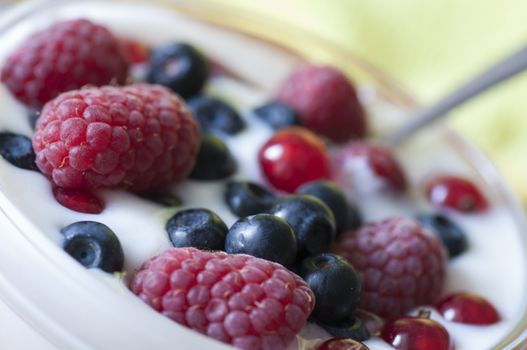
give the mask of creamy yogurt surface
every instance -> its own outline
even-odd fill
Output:
[[[434,312],[431,316],[447,328],[458,350],[490,349],[502,340],[519,322],[525,309],[526,244],[512,214],[495,188],[487,183],[453,143],[447,143],[443,135],[431,132],[419,136],[396,151],[414,189],[405,197],[383,192],[363,167],[369,193],[348,193],[360,208],[366,222],[397,215],[413,215],[432,210],[417,189],[426,177],[434,174],[449,173],[467,176],[477,183],[491,201],[491,209],[481,214],[473,215],[448,214],[465,229],[470,245],[468,252],[449,262],[445,291],[471,291],[489,299],[502,316],[502,321],[492,326],[479,327],[446,322]],[[274,46],[243,35],[198,22],[183,16],[153,8],[127,4],[95,2],[70,4],[39,11],[3,34],[0,46],[0,63],[32,32],[44,28],[54,21],[67,18],[87,18],[106,26],[117,35],[138,39],[154,46],[176,40],[189,42],[229,69],[247,80],[243,82],[223,76],[213,77],[208,84],[206,92],[225,99],[238,109],[247,122],[247,128],[236,136],[226,137],[226,143],[237,161],[239,170],[233,178],[263,183],[257,161],[257,151],[274,132],[250,111],[267,101],[284,78],[303,62],[298,57]],[[93,215],[74,212],[59,205],[53,197],[49,180],[39,173],[16,168],[2,159],[0,163],[0,188],[41,232],[61,246],[61,228],[74,222],[88,220],[102,222],[111,228],[119,238],[125,254],[125,270],[129,275],[144,261],[171,246],[164,227],[168,218],[180,209],[204,207],[214,210],[229,226],[237,220],[224,203],[223,194],[226,181],[187,181],[170,189],[184,201],[182,207],[166,209],[133,194],[118,190],[101,191],[107,207],[101,214]],[[375,89],[364,87],[360,91],[361,100],[368,112],[374,133],[381,133],[399,123],[409,112],[376,95]],[[27,111],[10,94],[4,86],[0,86],[0,130],[16,132],[30,136],[32,132],[27,121]],[[328,338],[327,333],[313,325],[307,325],[291,349],[308,349],[310,339]],[[98,271],[88,271],[121,291],[121,281]],[[376,337],[364,342],[371,349],[392,349]],[[141,306],[136,303],[130,309]]]

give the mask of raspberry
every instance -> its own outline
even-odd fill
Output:
[[[410,219],[399,217],[395,217],[365,226],[355,232],[349,231],[339,236],[332,249],[334,253],[338,254],[348,259],[359,273],[361,277],[363,289],[361,297],[361,307],[387,318],[402,315],[414,307],[420,305],[434,303],[441,293],[445,278],[447,256],[444,248],[437,237],[430,232],[422,228],[417,222]]]
[[[99,86],[107,84],[111,82],[124,83],[128,69],[128,63],[125,55],[122,51],[119,43],[107,29],[83,19],[59,22],[42,31],[35,34],[28,39],[13,53],[9,56],[1,72],[1,79],[12,93],[24,104],[34,107],[39,108],[60,93],[81,87],[88,84]]]
[[[293,73],[283,85],[278,94],[277,99],[289,105],[299,114],[299,118],[302,124],[316,133],[323,135],[335,142],[342,143],[351,139],[365,137],[367,130],[367,124],[365,115],[357,97],[355,89],[349,80],[339,71],[333,67],[309,65],[302,68]]]
[[[302,279],[278,264],[246,255],[229,255],[223,252],[200,251],[194,248],[170,248],[160,255],[148,260],[133,277],[129,288],[145,302],[160,313],[185,326],[241,349],[257,350],[262,349],[276,350],[285,349],[304,325],[314,306],[314,297],[312,292]]]
[[[179,98],[164,87],[144,84],[139,84],[123,87],[85,88],[64,93],[46,104],[38,121],[33,138],[37,167],[59,187],[70,188],[125,187],[137,191],[159,188],[165,185],[182,180],[190,171],[194,163],[199,144],[199,129],[190,112]]]

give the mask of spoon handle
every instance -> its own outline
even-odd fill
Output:
[[[397,146],[421,128],[438,119],[445,116],[449,111],[473,97],[483,92],[497,84],[517,74],[527,68],[527,46],[507,57],[474,78],[430,107],[421,110],[416,113],[413,118],[394,131],[383,137],[382,142],[390,146]]]

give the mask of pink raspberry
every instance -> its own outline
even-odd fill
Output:
[[[37,123],[33,141],[37,166],[46,175],[59,187],[74,188],[124,187],[139,191],[157,188],[180,181],[189,173],[194,163],[199,145],[199,128],[183,101],[164,87],[154,85],[138,84],[122,87],[85,88],[64,93],[46,104]]]
[[[337,143],[342,143],[352,139],[365,137],[367,130],[366,117],[358,100],[355,89],[347,77],[335,68],[327,66],[308,65],[294,72],[285,82],[279,91],[277,99],[289,105],[297,112],[302,123],[314,132],[324,136]]]
[[[361,298],[361,307],[385,317],[393,317],[405,314],[409,310],[420,305],[433,304],[441,294],[445,278],[447,257],[445,249],[437,237],[432,233],[424,229],[415,220],[399,217],[395,217],[365,226],[355,232],[349,231],[339,236],[332,249],[334,253],[343,256],[354,266],[361,276],[363,288]]]
[[[111,82],[124,83],[128,72],[128,61],[120,47],[119,43],[107,29],[83,19],[76,19],[57,23],[27,39],[17,50],[8,57],[1,71],[1,80],[18,99],[25,104],[36,108],[40,107],[60,93],[81,87],[88,84],[98,86],[105,85]]]
[[[382,145],[360,141],[356,141],[347,145],[334,154],[332,158],[334,180],[344,188],[348,189],[352,192],[367,193],[384,187],[389,188],[399,191],[404,191],[407,187],[407,182],[405,172],[392,151]]]
[[[314,295],[305,282],[299,277],[278,264],[246,255],[229,255],[224,252],[201,251],[194,248],[172,248],[144,263],[133,277],[130,286],[131,290],[150,306],[178,323],[241,349],[252,350],[276,350],[285,349],[304,325],[314,306]]]

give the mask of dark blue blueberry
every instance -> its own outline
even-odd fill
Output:
[[[285,266],[289,266],[294,262],[296,255],[296,240],[292,229],[285,220],[270,214],[259,214],[240,219],[232,225],[227,234],[225,242],[225,252],[233,254],[247,254],[279,263]]]
[[[20,168],[30,170],[38,170],[38,169],[35,163],[35,153],[34,153],[31,140],[25,136],[8,132],[2,132],[0,135],[0,155],[6,160],[13,165]]]
[[[245,123],[236,110],[224,101],[210,96],[201,95],[191,98],[188,102],[188,106],[199,123],[203,133],[213,133],[233,135],[239,132],[245,128]]]
[[[256,116],[265,122],[275,130],[287,127],[301,124],[296,113],[292,108],[285,104],[281,102],[277,101],[272,101],[268,103],[255,109],[254,112]]]
[[[336,235],[335,224],[335,219],[330,209],[321,200],[309,195],[289,195],[278,199],[270,210],[269,213],[285,219],[293,229],[297,240],[297,250],[300,257],[327,252]]]
[[[225,200],[232,213],[239,217],[243,217],[267,212],[271,207],[276,199],[275,195],[266,189],[254,183],[245,181],[234,181],[227,184],[225,195]]]
[[[450,257],[451,258],[458,256],[468,249],[468,243],[466,235],[461,227],[443,215],[437,214],[422,214],[417,216],[418,221],[425,227],[429,229],[438,235],[447,249]]]
[[[349,204],[342,190],[336,185],[333,182],[324,180],[317,180],[305,184],[297,189],[297,193],[307,195],[311,195],[319,199],[327,205],[331,210],[335,218],[337,233],[347,229],[353,229],[357,222],[358,210]]]
[[[334,337],[339,337],[350,338],[359,341],[364,341],[369,339],[370,335],[368,330],[365,326],[363,322],[357,317],[352,316],[343,321],[335,322],[331,324],[324,323],[322,322],[318,322],[318,325],[325,329],[328,333]]]
[[[355,205],[348,203],[348,214],[347,214],[345,226],[343,228],[339,233],[351,230],[355,230],[362,226],[363,222],[362,215],[358,208]]]
[[[143,192],[138,194],[138,196],[145,199],[150,201],[161,205],[167,207],[176,207],[181,205],[182,201],[180,198],[173,194],[165,192]]]
[[[152,51],[150,59],[150,65],[147,78],[148,82],[163,85],[169,88],[181,96],[186,99],[199,93],[202,89],[209,76],[209,64],[205,55],[191,45],[184,43],[173,43],[168,45],[156,48]]]
[[[237,170],[237,165],[228,148],[222,139],[216,136],[209,134],[202,135],[201,143],[194,167],[189,176],[191,179],[200,180],[218,180],[226,178],[233,174]]]
[[[181,211],[177,213],[169,219],[166,225],[166,230],[174,247],[192,247],[204,250],[223,250],[225,243],[225,239],[228,229],[226,225],[218,215],[207,209],[196,208]]]
[[[112,272],[123,271],[124,255],[120,242],[112,230],[105,225],[101,223],[90,221],[81,221],[66,226],[61,231],[64,237],[63,249],[86,268],[98,268],[108,272]]]
[[[322,254],[309,257],[302,261],[299,273],[309,286],[314,293],[316,302],[315,307],[311,316],[319,322],[332,325],[337,324],[342,320],[349,319],[359,302],[361,291],[361,284],[359,276],[354,267],[350,264],[342,257],[331,254]]]

